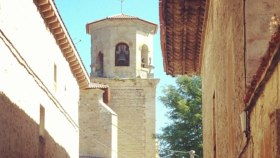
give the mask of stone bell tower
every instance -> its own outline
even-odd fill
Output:
[[[107,105],[116,113],[118,120],[117,149],[118,157],[124,157],[124,155],[130,158],[153,158],[157,157],[156,141],[154,137],[155,131],[155,103],[156,89],[159,79],[154,79],[153,68],[153,36],[157,31],[158,25],[136,17],[124,14],[112,16],[96,21],[88,23],[86,26],[87,33],[91,36],[91,82],[106,85],[110,88],[110,101]]]
[[[91,22],[86,25],[87,33],[91,35],[91,77],[114,78],[114,77],[127,78],[131,78],[135,77],[143,79],[144,78],[153,78],[153,36],[157,31],[157,25],[153,23],[140,19],[140,18],[124,14],[121,14],[113,16],[97,21]]]

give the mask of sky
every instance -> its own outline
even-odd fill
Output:
[[[75,44],[78,51],[89,74],[90,74],[90,63],[91,65],[90,50],[91,45],[90,40],[90,35],[86,34],[86,24],[90,22],[106,18],[106,17],[122,13],[121,12],[121,4],[120,0],[55,0],[56,5],[72,39]],[[167,111],[163,104],[159,101],[158,97],[163,95],[162,92],[162,88],[166,85],[171,84],[175,85],[175,79],[170,76],[167,76],[163,69],[163,64],[162,53],[160,45],[160,30],[158,30],[157,34],[154,35],[153,51],[154,57],[153,56],[155,69],[154,70],[154,77],[160,79],[160,82],[157,87],[156,96],[156,133],[160,133],[160,129],[165,126],[166,123],[168,123],[168,119],[165,115]],[[124,0],[122,9],[124,14],[132,15],[151,22],[155,23],[159,25],[159,0]]]

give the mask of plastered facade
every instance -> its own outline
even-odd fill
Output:
[[[262,157],[278,157],[279,140],[277,128],[279,125],[278,97],[279,71],[279,65],[268,82],[266,84],[264,92],[258,100],[251,113],[249,113],[250,137],[249,144],[245,134],[241,129],[241,124],[240,115],[244,110],[246,106],[244,100],[247,85],[252,79],[260,65],[261,57],[266,53],[271,34],[269,32],[269,22],[271,17],[276,11],[276,1],[264,1],[260,0],[256,1],[246,0],[244,4],[243,1],[234,1],[225,0],[221,1],[210,1],[208,15],[203,51],[202,62],[202,69],[201,73],[202,77],[203,117],[203,148],[204,156],[212,158],[235,157],[251,158]]]
[[[0,106],[1,110],[0,115],[0,157],[9,157],[14,158],[19,157],[23,158],[38,157],[52,158],[71,157],[79,157],[79,133],[77,128],[78,122],[78,114],[79,88],[78,84],[69,67],[69,64],[64,57],[58,45],[46,26],[35,4],[31,1],[29,2],[17,0],[8,1],[0,0],[0,51]],[[39,133],[43,123],[40,123],[40,107],[44,109],[44,134]],[[57,79],[56,84],[54,81],[54,63],[57,67]],[[43,140],[39,139],[39,135],[43,136]]]

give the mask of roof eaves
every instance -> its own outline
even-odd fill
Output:
[[[161,45],[163,60],[164,71],[169,75],[174,76],[178,74],[186,74],[190,75],[199,74],[201,70],[201,61],[203,50],[203,46],[204,42],[206,25],[207,21],[209,4],[209,0],[201,1],[190,1],[190,5],[194,6],[195,5],[200,5],[196,8],[198,18],[198,25],[203,19],[202,28],[198,26],[195,30],[199,30],[193,34],[197,36],[196,37],[195,48],[189,48],[195,52],[190,54],[194,60],[190,62],[185,59],[187,58],[181,55],[183,51],[179,54],[175,52],[173,48],[175,44],[169,41],[174,40],[173,34],[177,29],[183,27],[177,25],[179,24],[175,24],[170,20],[166,18],[172,18],[166,14],[172,14],[173,16],[174,12],[168,13],[168,10],[165,8],[173,5],[168,4],[173,2],[165,0],[160,0],[159,3],[160,31]],[[194,27],[195,23],[190,23],[187,21],[181,21],[187,27]],[[175,60],[174,55],[175,53],[177,58],[180,54],[183,60],[179,59]],[[178,69],[178,64],[183,62],[181,68]],[[182,14],[186,12],[185,10],[181,10]],[[186,3],[184,0],[179,2]],[[180,39],[184,42],[186,40]],[[175,5],[179,5],[177,2]],[[174,9],[177,7],[173,8]],[[173,27],[178,27],[176,28]]]
[[[75,76],[77,81],[80,88],[81,89],[87,88],[90,82],[89,76],[87,72],[79,54],[76,48],[62,19],[59,13],[55,3],[53,0],[37,0],[36,3],[37,6],[50,31],[53,35],[57,42],[62,52],[69,64],[73,74]],[[78,69],[82,70],[82,78],[78,79],[77,75],[81,72],[79,71],[74,71]]]

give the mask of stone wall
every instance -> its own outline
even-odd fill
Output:
[[[0,103],[1,112],[0,119],[0,125],[1,129],[0,136],[1,143],[0,148],[0,157],[21,157],[25,158],[34,157],[58,158],[65,157],[78,157],[78,135],[79,133],[76,127],[78,123],[78,110],[79,88],[77,82],[70,69],[68,64],[54,38],[47,28],[36,6],[32,1],[28,2],[19,0],[4,1],[0,0],[0,65],[0,92],[1,90]],[[54,64],[57,64],[57,81],[54,85]],[[44,121],[40,123],[40,117],[42,118],[43,114],[40,116],[40,108],[45,110]],[[38,138],[41,134],[41,139]]]
[[[245,105],[243,101],[245,92],[244,67],[243,20],[242,1],[221,0],[223,1],[210,1],[208,17],[202,62],[202,76],[203,118],[203,148],[204,156],[209,158],[238,157],[246,143],[246,138],[244,133],[242,133],[239,115],[245,107]]]
[[[156,142],[154,138],[155,130],[155,100],[156,86],[159,80],[157,79],[122,79],[118,80],[114,79],[96,78],[92,78],[92,81],[95,82],[109,85],[111,92],[111,102],[107,105],[118,114],[118,151],[119,153],[118,157],[141,158],[150,158],[157,157]]]
[[[80,156],[94,156],[110,158],[117,158],[117,151],[118,153],[117,144],[118,133],[117,128],[118,125],[117,120],[117,114],[105,104],[104,104],[102,100],[102,96],[104,91],[97,89],[89,89],[81,91],[80,97],[79,114],[79,126],[82,132],[80,132]]]
[[[137,77],[139,76],[147,78],[147,73],[143,76],[144,71],[141,71],[141,49],[144,44],[148,46],[149,50],[149,57],[151,57],[151,61],[153,61],[153,35],[151,32],[155,26],[144,22],[139,20],[122,20],[118,19],[116,20],[104,21],[96,23],[90,25],[91,41],[91,64],[96,66],[97,62],[97,56],[100,51],[104,54],[104,61],[103,76],[100,77],[105,77],[112,78],[118,76],[123,78],[126,77]],[[118,43],[126,43],[129,47],[130,54],[129,55],[129,67],[123,66],[115,67],[115,48]],[[97,77],[93,75],[96,72],[91,72],[91,77]]]
[[[245,157],[251,158],[260,157],[275,157],[278,153],[279,141],[277,129],[279,125],[279,109],[278,97],[279,71],[279,66],[266,85],[265,90],[250,114],[250,142],[246,145],[247,138],[241,129],[240,115],[245,108],[244,100],[245,92],[245,88],[251,80],[259,66],[261,58],[268,48],[268,43],[270,39],[269,26],[268,24],[273,13],[277,13],[277,2],[273,0],[267,1],[260,0],[254,1],[250,0],[246,0],[244,5],[242,1],[221,0],[223,1],[210,1],[202,62],[203,94],[203,143],[204,156],[209,157]]]
[[[251,140],[249,146],[248,153],[249,157],[255,158],[270,157],[279,157],[280,151],[279,149],[280,145],[280,137],[279,139],[280,126],[279,121],[280,115],[279,111],[280,107],[279,95],[279,91],[280,77],[279,79],[280,71],[280,65],[279,63],[270,79],[266,84],[264,90],[262,94],[259,98],[252,111],[250,117]]]

